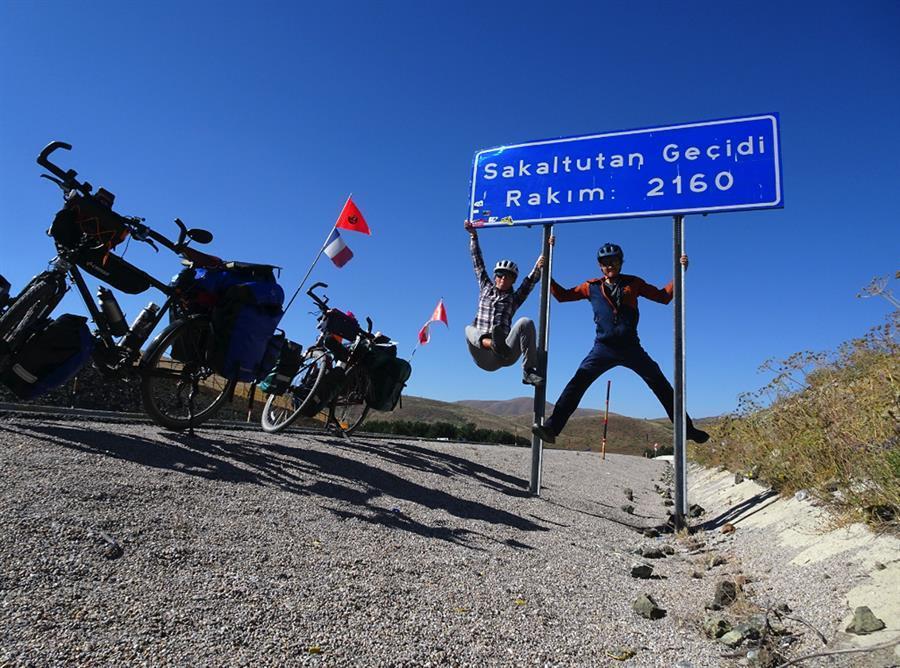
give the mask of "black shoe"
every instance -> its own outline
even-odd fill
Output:
[[[555,441],[556,434],[553,433],[547,425],[534,425],[532,428],[532,433],[540,438],[543,442],[553,444]]]
[[[699,444],[706,443],[709,439],[709,434],[702,430],[692,427],[687,432],[687,438]]]
[[[522,382],[528,385],[539,386],[544,383],[544,378],[539,374],[537,369],[529,368],[525,369]]]
[[[491,329],[491,350],[498,356],[502,358],[507,358],[511,356],[512,351],[506,342],[506,339],[508,332],[500,326],[498,325]]]

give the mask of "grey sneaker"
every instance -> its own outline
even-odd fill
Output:
[[[523,380],[522,379],[523,384],[538,386],[542,385],[544,382],[544,378],[539,374],[537,369],[529,368],[524,371]]]
[[[491,349],[496,355],[502,358],[507,358],[511,356],[512,352],[506,342],[506,337],[508,336],[508,332],[500,326],[498,325],[492,328],[491,333]]]
[[[547,425],[534,425],[532,428],[532,433],[537,436],[543,441],[551,444],[555,443],[555,438],[556,436]]]

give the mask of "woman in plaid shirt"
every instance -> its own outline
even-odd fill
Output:
[[[512,289],[518,274],[517,264],[508,260],[500,260],[494,268],[494,278],[492,282],[485,268],[475,226],[467,221],[464,226],[470,235],[470,250],[480,291],[477,311],[473,324],[466,327],[466,337],[469,351],[478,367],[487,371],[492,371],[514,365],[521,355],[523,359],[523,384],[539,385],[544,382],[537,369],[536,331],[533,321],[527,318],[521,318],[511,325],[512,317],[528,296],[540,278],[544,260],[543,255],[538,258],[533,269],[516,290]]]

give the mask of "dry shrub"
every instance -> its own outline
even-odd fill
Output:
[[[895,311],[884,323],[861,338],[847,342],[831,353],[798,353],[781,362],[767,362],[761,369],[775,374],[771,381],[758,392],[742,395],[736,412],[718,421],[712,428],[714,447],[692,447],[692,459],[709,466],[723,465],[732,470],[750,472],[785,494],[807,488],[836,504],[848,506],[865,513],[867,521],[900,524],[900,311]]]

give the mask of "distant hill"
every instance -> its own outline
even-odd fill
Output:
[[[610,413],[607,437],[607,451],[639,455],[646,449],[652,447],[655,442],[662,446],[672,444],[672,428],[668,420],[661,422],[654,420],[639,419]],[[557,438],[555,447],[577,450],[600,450],[603,432],[603,415],[593,416],[573,417],[567,424],[562,434]],[[529,425],[531,420],[530,415],[526,420]]]
[[[451,403],[411,396],[403,396],[401,406],[391,413],[371,412],[371,419],[391,421],[402,420],[429,422],[447,422],[457,425],[473,423],[479,428],[504,431],[530,439],[533,400],[525,397],[506,401],[464,401]],[[77,379],[37,399],[32,403],[143,413],[138,386],[117,380],[105,379],[89,365],[78,375]],[[639,455],[654,442],[671,443],[671,428],[668,421],[644,420],[609,414],[608,452]],[[577,412],[553,447],[583,450],[600,450],[603,416],[597,410]],[[245,421],[248,407],[246,387],[241,383],[232,402],[223,406],[217,415],[221,419]],[[251,421],[258,422],[264,394],[257,392]],[[18,400],[0,384],[0,402]],[[548,415],[554,406],[547,403]]]
[[[450,403],[419,397],[404,395],[400,404],[392,413],[372,412],[371,419],[390,421],[403,420],[429,422],[448,422],[452,424],[460,425],[471,422],[482,428],[504,430],[524,436],[530,435],[530,424],[526,433],[524,426],[516,421],[457,403]]]
[[[518,397],[507,400],[461,400],[453,403],[473,408],[498,416],[515,417],[533,414],[534,401],[533,397]],[[602,414],[598,409],[579,409],[574,412],[575,417],[595,415]],[[546,401],[545,408],[545,414],[550,415],[555,405]]]
[[[482,428],[505,430],[517,435],[529,437],[531,428],[533,400],[525,398],[516,400],[492,402],[461,401],[451,403],[405,395],[402,400],[403,406],[392,413],[373,412],[371,418],[381,420],[404,420],[430,422],[445,421],[456,425],[471,422]],[[669,444],[672,437],[671,427],[668,423],[633,418],[610,413],[607,452],[639,455],[654,443]],[[585,415],[573,417],[553,447],[577,450],[600,450],[603,426],[603,415],[598,411],[585,411]],[[525,414],[513,415],[496,415],[474,406],[479,404],[498,405],[529,401]],[[552,404],[548,404],[548,410],[552,410]]]

